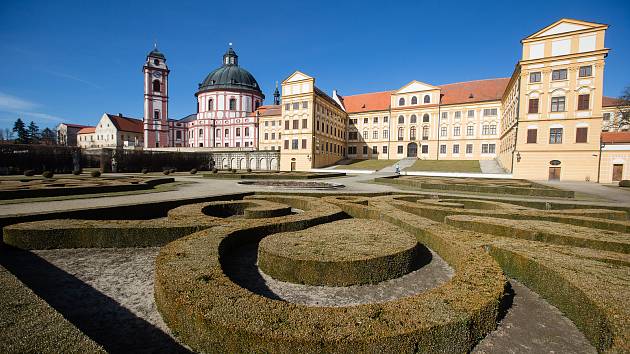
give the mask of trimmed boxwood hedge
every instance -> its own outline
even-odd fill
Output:
[[[107,353],[104,349],[83,333],[14,276],[5,268],[0,266],[0,333],[0,352],[5,353]]]
[[[422,263],[427,263],[431,256],[429,251],[420,247],[413,236],[390,224],[378,221],[367,221],[359,219],[351,219],[315,226],[301,231],[280,233],[265,237],[260,243],[258,251],[258,266],[262,271],[278,280],[287,282],[312,285],[335,286],[344,286],[373,283],[400,277],[416,269]]]
[[[435,248],[456,270],[455,276],[446,284],[417,295],[385,303],[334,308],[324,307],[312,307],[279,301],[258,295],[237,285],[224,272],[221,265],[223,257],[229,257],[230,251],[246,243],[256,242],[266,235],[284,231],[294,231],[344,217],[345,213],[330,204],[303,197],[269,196],[269,200],[286,203],[306,212],[280,218],[271,223],[255,222],[239,226],[222,226],[200,232],[173,242],[162,248],[156,262],[156,274],[155,295],[158,308],[168,326],[185,343],[196,351],[306,353],[337,352],[465,352],[495,327],[506,280],[496,262],[479,247],[471,248],[441,230],[430,232],[422,229],[434,223],[414,223],[418,218],[412,215],[410,222],[360,204],[339,200],[343,210],[360,209],[362,213],[395,220],[406,229],[420,239],[425,239],[439,247]]]
[[[169,218],[185,219],[198,218],[207,219],[208,217],[223,218],[242,214],[245,219],[270,218],[277,217],[291,214],[291,207],[284,204],[269,202],[270,201],[252,199],[254,200],[232,201],[220,201],[186,205],[170,210],[168,214]]]

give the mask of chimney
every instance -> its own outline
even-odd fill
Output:
[[[123,117],[122,113],[118,113],[119,118],[120,117]]]

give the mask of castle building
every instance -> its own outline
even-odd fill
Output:
[[[82,145],[128,147],[142,145],[147,149],[206,149],[221,154],[219,167],[304,170],[328,166],[345,159],[367,159],[496,160],[512,177],[539,180],[609,181],[630,178],[630,148],[626,145],[630,138],[611,134],[602,140],[602,130],[622,134],[628,127],[616,125],[618,101],[603,96],[604,63],[609,50],[603,42],[608,25],[569,19],[561,19],[522,40],[522,55],[510,77],[434,85],[414,80],[395,90],[343,96],[336,91],[329,95],[317,87],[315,78],[297,70],[283,81],[279,91],[277,82],[272,105],[263,105],[265,97],[254,76],[239,65],[239,56],[231,47],[223,54],[221,66],[209,73],[196,89],[196,112],[179,119],[169,118],[169,71],[165,55],[155,47],[147,56],[143,66],[144,82],[144,117],[138,126],[132,118],[104,115],[96,128],[85,130]],[[143,131],[118,127],[122,121]]]

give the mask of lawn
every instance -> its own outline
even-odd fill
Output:
[[[371,159],[369,160],[353,160],[350,164],[344,165],[339,165],[335,167],[335,169],[360,170],[379,170],[386,167],[393,165],[400,160],[383,160]]]
[[[404,171],[429,171],[433,172],[437,171],[442,172],[462,172],[479,173],[481,172],[480,165],[478,160],[417,160],[414,164]]]

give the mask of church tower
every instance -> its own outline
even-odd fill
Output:
[[[273,104],[276,105],[280,105],[280,94],[278,88],[278,83],[276,80],[276,85],[275,90],[273,95],[274,99]]]
[[[169,72],[164,54],[159,51],[156,44],[154,49],[148,54],[143,68],[144,80],[144,148],[167,147],[171,145],[168,139],[168,78]]]

